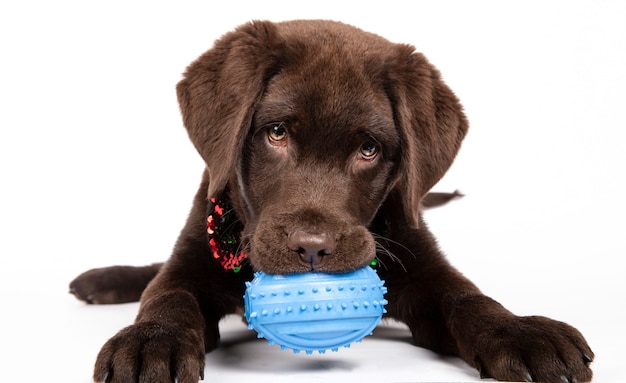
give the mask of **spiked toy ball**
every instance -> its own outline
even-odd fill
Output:
[[[296,353],[303,351],[309,354],[315,351],[323,353],[327,350],[337,351],[341,347],[349,347],[351,343],[361,341],[364,336],[370,335],[386,311],[383,306],[388,302],[383,298],[387,290],[375,271],[368,266],[348,273],[322,273],[314,272],[285,275],[271,275],[259,272],[255,274],[254,281],[246,283],[247,288],[244,296],[245,304],[245,315],[250,329],[256,330],[259,338],[265,338],[272,344],[278,344],[283,349],[291,348]]]

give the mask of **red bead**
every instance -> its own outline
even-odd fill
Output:
[[[214,210],[216,212],[220,215],[224,214],[223,213],[223,207],[222,209],[219,205],[215,205]]]

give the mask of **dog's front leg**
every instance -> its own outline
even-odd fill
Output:
[[[543,317],[532,316],[524,317],[514,315],[497,302],[481,293],[477,287],[450,265],[441,253],[432,235],[422,220],[418,229],[412,229],[405,225],[392,226],[393,240],[389,249],[393,257],[382,259],[381,276],[387,281],[390,316],[402,321],[408,325],[417,344],[440,352],[458,355],[481,372],[481,377],[489,377],[505,381],[539,381],[548,383],[586,382],[591,380],[592,374],[589,365],[593,358],[593,353],[580,333],[574,328],[564,323]]]
[[[94,371],[94,381],[99,382],[166,382],[195,383],[203,376],[204,368],[206,328],[197,300],[190,292],[181,289],[167,291],[163,290],[161,294],[152,295],[143,302],[136,322],[118,333],[105,344],[98,355]],[[211,336],[216,344],[218,336],[216,320]]]
[[[252,278],[247,269],[237,274],[225,271],[213,257],[206,235],[206,213],[207,205],[206,194],[208,183],[206,175],[197,193],[188,220],[177,241],[173,254],[150,283],[142,295],[140,309],[134,324],[122,330],[103,346],[97,358],[93,378],[97,382],[164,382],[195,383],[203,377],[205,354],[217,347],[219,340],[218,322],[226,315],[234,312],[243,304],[244,280]]]

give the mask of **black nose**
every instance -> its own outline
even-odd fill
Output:
[[[326,232],[312,231],[307,231],[302,229],[298,229],[288,234],[287,244],[288,248],[298,253],[305,263],[309,263],[314,266],[318,265],[323,261],[323,257],[330,255],[334,252],[336,245],[335,239]]]

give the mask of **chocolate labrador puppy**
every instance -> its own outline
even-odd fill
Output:
[[[169,260],[162,266],[96,268],[78,277],[69,287],[78,298],[93,303],[114,303],[142,299],[135,323],[119,332],[104,345],[96,360],[94,378],[97,382],[195,382],[203,377],[205,354],[219,346],[219,322],[225,315],[242,311],[244,289],[254,270],[272,273],[343,272],[366,266],[377,256],[379,274],[388,287],[388,317],[408,324],[415,344],[441,353],[457,355],[480,371],[480,376],[504,380],[555,382],[585,382],[593,377],[589,367],[594,355],[581,334],[568,324],[538,316],[518,317],[487,296],[447,262],[422,218],[422,209],[447,197],[426,194],[449,168],[469,127],[459,102],[427,59],[408,45],[397,44],[345,24],[327,21],[253,22],[244,25],[220,38],[211,48],[188,67],[176,90],[188,135],[207,165],[189,216]]]

